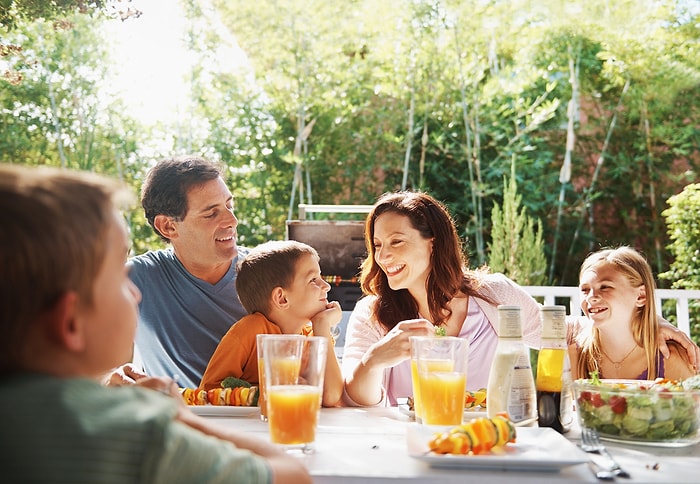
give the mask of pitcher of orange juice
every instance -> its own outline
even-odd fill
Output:
[[[283,445],[287,450],[300,450],[305,453],[313,451],[313,447],[321,404],[326,359],[327,343],[326,338],[300,335],[267,335],[262,340],[266,400],[268,425],[272,442]]]
[[[464,408],[469,341],[461,338],[435,336],[433,337],[411,337],[412,369],[414,373],[414,407],[416,411],[417,420],[427,425],[458,425],[462,423]]]

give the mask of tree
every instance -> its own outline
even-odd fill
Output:
[[[10,85],[0,93],[0,121],[4,127],[4,135],[0,140],[0,161],[11,162],[22,160],[29,164],[48,164],[69,168],[123,175],[123,166],[118,166],[118,158],[126,162],[135,147],[130,137],[135,128],[120,102],[101,94],[99,80],[106,76],[109,64],[105,62],[104,42],[92,22],[82,16],[75,16],[64,20],[59,28],[43,20],[37,20],[29,24],[17,26],[9,39],[22,38],[24,47],[37,57],[34,63],[22,66],[23,82],[17,86]]]
[[[0,29],[11,30],[17,28],[21,23],[30,22],[37,19],[42,19],[48,21],[78,13],[87,14],[103,8],[106,2],[103,0],[57,0],[47,1],[25,0],[3,0],[0,6]]]
[[[579,263],[592,247],[623,243],[633,245],[648,254],[659,272],[673,261],[659,219],[665,199],[696,179],[700,164],[700,90],[700,58],[693,47],[700,35],[697,11],[683,10],[683,0],[636,0],[573,2],[564,0],[493,2],[474,0],[404,0],[332,2],[325,0],[215,0],[213,15],[200,0],[180,0],[187,5],[188,45],[201,59],[190,75],[190,108],[175,126],[162,125],[160,132],[133,128],[105,106],[94,104],[86,72],[93,72],[77,46],[48,50],[48,57],[78,55],[72,67],[68,59],[48,63],[28,45],[22,56],[13,57],[17,69],[30,81],[1,91],[0,155],[20,154],[32,163],[61,163],[60,145],[67,166],[122,171],[137,184],[145,165],[155,158],[189,151],[225,161],[242,220],[238,231],[247,244],[284,236],[284,220],[293,217],[297,202],[371,204],[383,192],[404,188],[428,190],[450,207],[474,265],[486,262],[487,242],[496,236],[489,214],[494,206],[504,207],[508,186],[502,182],[515,164],[521,204],[541,225],[551,283],[574,284]],[[215,49],[233,35],[248,56],[250,66],[235,66]],[[85,52],[98,52],[99,36],[80,36]],[[151,244],[144,231],[134,230],[141,248]],[[149,150],[160,139],[168,140],[164,149]],[[88,161],[107,159],[111,148],[113,165]],[[71,98],[70,85],[75,79],[77,98]],[[92,23],[100,16],[81,16]]]
[[[120,102],[106,94],[99,81],[105,77],[110,66],[105,60],[104,40],[99,35],[97,25],[84,15],[74,15],[63,19],[59,24],[53,24],[42,19],[19,24],[4,38],[11,42],[21,41],[24,51],[36,61],[29,63],[18,63],[17,67],[22,76],[21,83],[4,85],[0,93],[0,162],[34,165],[51,165],[74,169],[98,172],[119,178],[135,187],[143,171],[143,165],[136,155],[138,126]],[[136,247],[155,242],[142,227],[146,225],[139,213],[129,214]]]
[[[660,279],[672,280],[671,287],[682,289],[700,289],[700,183],[687,185],[679,194],[673,196],[668,199],[668,207],[661,213],[665,218],[668,233],[671,243],[668,247],[674,258],[669,270],[659,275]],[[700,340],[700,304],[696,301],[691,303],[689,309],[691,325],[691,334],[696,342]]]
[[[517,193],[517,183],[513,164],[509,182],[504,179],[504,192],[503,207],[497,204],[492,208],[492,240],[489,244],[489,266],[493,271],[503,273],[521,285],[543,285],[546,280],[546,261],[541,223],[537,219],[535,231],[535,220],[528,215],[526,207],[521,207],[522,196]]]
[[[672,288],[700,289],[700,183],[687,185],[679,194],[673,196],[668,199],[668,207],[661,213],[665,218],[668,233],[671,243],[668,248],[672,252],[674,259],[669,270],[659,276],[672,281]]]

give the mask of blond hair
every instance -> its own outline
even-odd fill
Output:
[[[584,261],[580,269],[579,278],[589,269],[605,264],[610,264],[615,270],[626,278],[632,287],[644,287],[646,298],[644,306],[636,308],[631,323],[633,336],[637,345],[643,348],[646,354],[648,373],[648,379],[655,379],[658,372],[657,364],[659,343],[658,338],[659,324],[657,312],[655,293],[656,286],[652,271],[646,259],[633,248],[626,246],[603,249],[589,255]],[[599,371],[598,362],[602,356],[600,333],[597,328],[591,327],[589,331],[583,332],[577,342],[582,349],[577,367],[579,376],[586,377],[593,371]]]

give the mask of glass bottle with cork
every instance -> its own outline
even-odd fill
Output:
[[[536,392],[534,379],[530,363],[529,349],[523,343],[522,336],[521,308],[517,306],[498,305],[498,343],[490,371],[487,392],[487,412],[489,419],[502,412],[507,413],[511,421],[525,425],[535,424],[537,420]]]
[[[538,423],[540,427],[550,427],[561,433],[568,432],[573,422],[573,409],[571,368],[567,350],[566,333],[566,311],[564,306],[541,306],[542,345],[538,353],[536,381],[538,413]]]

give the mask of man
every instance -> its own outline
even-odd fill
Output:
[[[213,352],[230,326],[247,313],[240,303],[235,289],[236,259],[247,252],[237,247],[237,220],[234,214],[232,194],[224,182],[221,165],[197,157],[163,159],[149,171],[143,185],[141,199],[147,221],[170,247],[133,257],[128,263],[131,278],[141,292],[140,318],[136,339],[136,348],[146,374],[176,377],[182,387],[197,387]]]
[[[217,425],[193,414],[185,405],[171,379],[160,378],[160,392],[134,385],[112,388],[101,386],[96,378],[130,357],[135,333],[140,294],[125,270],[128,241],[126,226],[116,207],[129,195],[118,183],[92,174],[53,169],[0,165],[0,330],[0,413],[3,417],[0,457],[4,476],[22,482],[135,482],[312,482],[301,461],[266,442],[244,434],[223,430]],[[154,389],[159,379],[151,377],[150,386]]]

